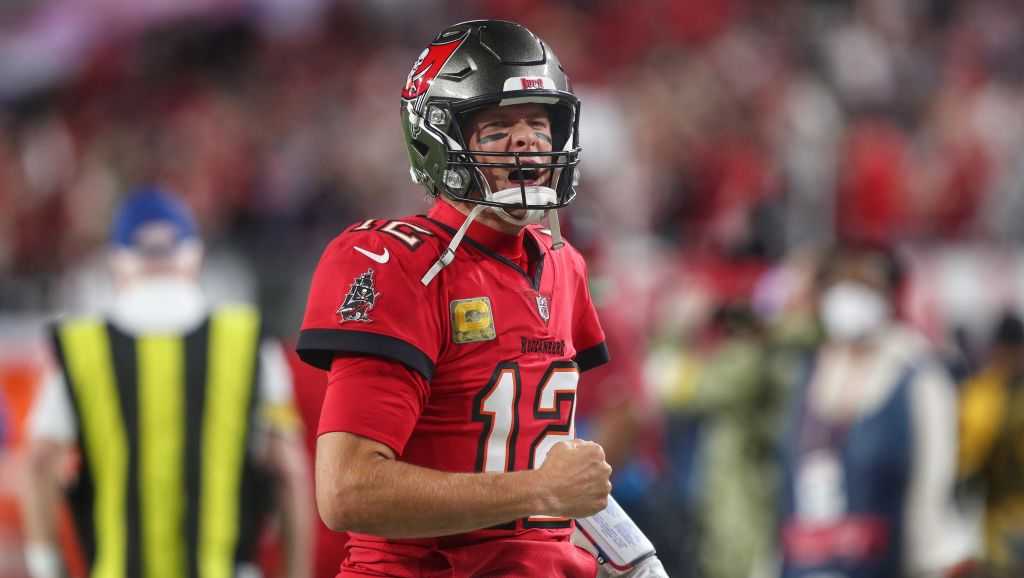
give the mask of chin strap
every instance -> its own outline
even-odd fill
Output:
[[[422,285],[427,286],[441,271],[445,267],[451,263],[454,259],[456,250],[471,224],[482,211],[488,207],[484,205],[476,205],[467,216],[465,220],[441,255],[423,276],[420,281]]]
[[[557,209],[552,209],[547,212],[548,218],[548,224],[552,239],[552,250],[559,250],[564,244],[560,229],[560,225]]]

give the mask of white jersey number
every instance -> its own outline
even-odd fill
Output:
[[[520,420],[519,404],[522,390],[522,381],[518,364],[514,362],[505,362],[498,365],[492,378],[475,398],[473,419],[484,424],[477,450],[476,472],[507,472],[516,470],[518,437]],[[538,385],[533,406],[525,411],[532,411],[533,420],[546,420],[551,422],[533,439],[528,451],[526,469],[541,467],[550,449],[557,443],[575,438],[574,424],[576,395],[579,378],[578,366],[570,361],[558,361],[551,364]],[[524,527],[541,528],[564,528],[570,525],[569,519],[544,516],[532,516],[523,521]]]
[[[516,450],[520,419],[519,408],[522,386],[522,381],[518,364],[513,361],[499,364],[487,386],[475,398],[473,419],[483,423],[475,470],[482,472],[503,472],[516,470]],[[579,374],[577,365],[570,361],[557,361],[550,366],[538,385],[532,410],[533,419],[551,421],[530,444],[526,467],[532,469],[540,466],[555,443],[573,439],[575,434],[574,425],[575,403]]]

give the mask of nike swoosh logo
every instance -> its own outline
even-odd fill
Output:
[[[381,254],[374,253],[357,246],[354,246],[354,249],[372,260],[380,264],[384,264],[388,262],[390,257],[388,249],[386,247]]]

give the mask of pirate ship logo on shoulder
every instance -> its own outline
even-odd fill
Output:
[[[340,324],[347,321],[372,322],[369,313],[375,305],[380,293],[375,290],[374,279],[374,270],[371,268],[361,274],[352,282],[343,302],[336,312]]]

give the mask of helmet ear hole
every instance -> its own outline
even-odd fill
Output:
[[[452,170],[446,170],[444,173],[444,182],[446,187],[450,190],[459,194],[467,193],[470,183],[469,172],[462,168]]]

